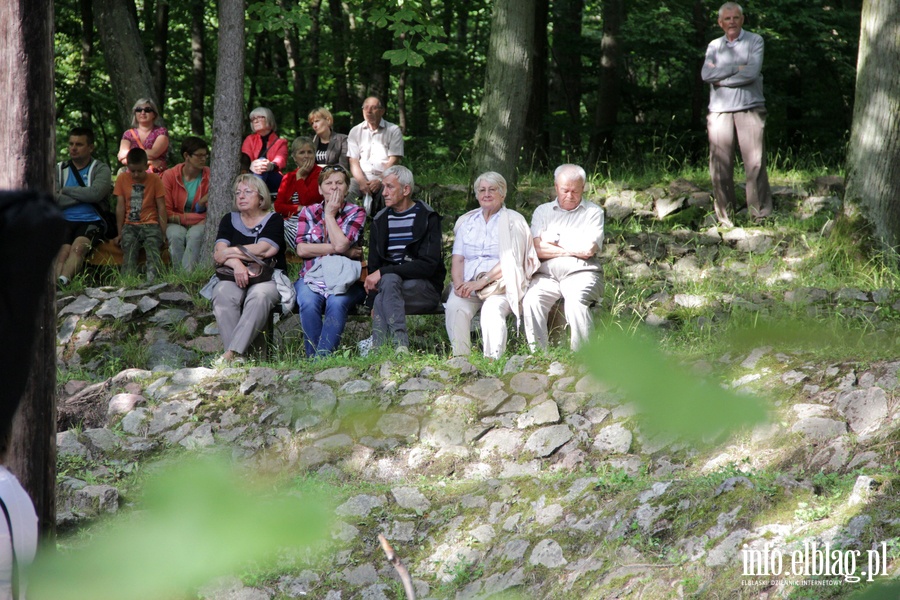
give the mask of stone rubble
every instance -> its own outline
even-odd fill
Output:
[[[862,546],[871,528],[897,528],[878,513],[855,514],[877,504],[890,489],[878,476],[859,475],[850,497],[835,500],[834,514],[853,506],[853,515],[821,532],[801,504],[819,495],[812,473],[841,473],[882,468],[886,460],[876,447],[894,432],[899,363],[821,365],[762,346],[723,356],[716,366],[730,369],[730,385],[749,393],[768,385],[790,392],[793,401],[773,409],[773,421],[722,447],[695,449],[676,439],[644,434],[636,406],[574,365],[510,356],[501,376],[485,376],[468,358],[456,357],[411,374],[391,362],[367,368],[339,366],[309,374],[256,367],[219,370],[196,366],[204,354],[222,351],[212,315],[194,312],[190,295],[162,284],[141,290],[91,288],[76,297],[59,298],[59,365],[73,371],[95,361],[98,354],[121,352],[105,329],[104,319],[151,323],[145,335],[148,370],[130,369],[99,383],[69,381],[61,391],[60,413],[84,415],[80,423],[67,415],[56,441],[61,465],[92,464],[89,478],[61,477],[58,487],[58,525],[64,529],[119,511],[122,491],[104,482],[111,469],[126,468],[166,447],[196,453],[225,449],[241,461],[335,478],[347,485],[347,494],[335,500],[334,547],[327,569],[306,568],[256,588],[229,577],[199,591],[209,600],[317,597],[331,599],[396,598],[396,575],[384,562],[374,537],[382,532],[408,563],[420,598],[485,598],[516,587],[533,597],[673,597],[686,575],[739,564],[741,550],[777,543],[787,551],[815,539],[835,539],[850,547]],[[620,263],[618,286],[637,281],[690,281],[724,272],[740,276],[751,272],[751,254],[784,253],[784,268],[765,273],[772,281],[791,282],[799,257],[780,231],[764,227],[735,228],[721,233],[713,227],[700,231],[626,234],[603,251]],[[892,310],[893,290],[823,289],[797,285],[782,293],[712,295],[671,293],[657,286],[649,292],[644,322],[660,327],[710,311],[741,309],[764,311],[782,300],[803,309]],[[709,202],[709,193],[677,180],[667,190],[623,191],[603,199],[609,220],[671,218]],[[796,507],[792,516],[757,525],[748,498],[780,493]],[[836,210],[840,202],[826,189],[814,196],[792,196],[799,218]],[[784,471],[772,481],[760,483],[753,470],[777,465]],[[684,475],[697,470],[713,482],[698,492]],[[733,258],[726,267],[712,264],[720,250]],[[618,545],[612,554],[600,550],[603,541]],[[613,492],[629,482],[641,482],[625,493]],[[714,369],[710,364],[696,366],[702,374]],[[661,543],[669,554],[656,554]]]

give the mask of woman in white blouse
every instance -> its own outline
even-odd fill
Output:
[[[446,326],[454,355],[468,355],[471,351],[471,321],[479,309],[484,355],[495,360],[505,351],[507,340],[506,317],[511,313],[515,315],[518,327],[520,315],[520,304],[530,278],[539,265],[530,230],[524,216],[503,206],[507,190],[506,181],[498,172],[485,172],[476,179],[474,189],[480,207],[461,216],[454,227],[455,236],[451,261],[452,289],[446,305]]]

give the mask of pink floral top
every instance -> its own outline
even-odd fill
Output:
[[[136,128],[129,129],[124,132],[122,138],[128,141],[132,148],[142,148],[145,150],[150,150],[159,136],[168,136],[167,128],[161,126],[157,126],[152,129],[143,143],[141,141]],[[163,154],[153,161],[157,165],[151,165],[148,170],[151,172],[159,173],[165,170],[167,166],[166,159],[166,153]]]

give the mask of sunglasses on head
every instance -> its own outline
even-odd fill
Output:
[[[345,168],[339,165],[328,165],[322,169],[322,173],[330,172],[334,172],[345,173],[349,172]]]
[[[138,108],[134,109],[134,113],[136,114],[141,113],[155,113],[155,112],[152,108],[148,107],[141,107],[143,108]]]

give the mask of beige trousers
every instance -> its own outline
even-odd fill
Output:
[[[230,350],[239,354],[244,354],[259,332],[263,330],[272,308],[281,301],[275,281],[262,282],[243,289],[230,281],[221,281],[215,288],[213,294],[213,309],[226,352]]]
[[[719,222],[730,222],[729,210],[735,208],[734,174],[735,158],[735,139],[739,145],[744,166],[746,179],[746,202],[751,216],[755,218],[764,217],[772,213],[772,197],[767,176],[764,140],[766,113],[764,107],[736,112],[710,112],[707,118],[710,151],[709,164],[714,196],[715,211]]]
[[[564,301],[564,311],[570,331],[570,345],[573,350],[577,350],[589,337],[592,327],[591,307],[600,301],[603,291],[603,277],[599,271],[579,271],[558,279],[549,275],[539,273],[535,275],[523,301],[523,315],[526,337],[532,350],[547,348],[549,343],[548,334],[548,316],[552,307],[561,297]]]

